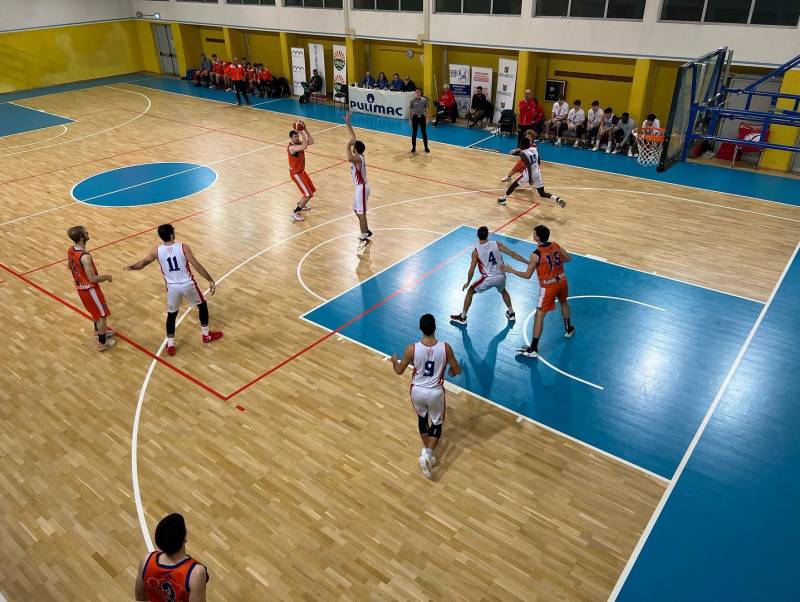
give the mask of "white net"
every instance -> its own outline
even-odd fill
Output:
[[[650,167],[658,165],[664,140],[664,130],[659,128],[648,128],[646,129],[637,129],[635,133],[638,150],[637,162],[641,165]]]

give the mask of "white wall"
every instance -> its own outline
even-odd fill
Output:
[[[734,50],[734,63],[770,66],[780,64],[800,53],[800,28],[706,24],[662,23],[658,20],[662,0],[647,0],[644,21],[548,18],[532,17],[533,0],[523,0],[522,17],[474,15],[431,14],[428,39],[435,43],[525,49],[559,53],[660,58],[685,60],[699,56],[725,44]],[[131,0],[135,11],[150,12],[159,11],[164,18],[187,22],[276,30],[342,35],[346,30],[344,10],[334,10],[228,5],[222,0],[217,4]],[[413,41],[426,32],[426,13],[404,13],[349,10],[349,26],[358,37]]]
[[[0,31],[6,31],[100,21],[125,19],[134,16],[130,0],[0,0]]]

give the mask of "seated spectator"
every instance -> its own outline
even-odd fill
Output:
[[[433,102],[437,112],[433,125],[434,127],[438,126],[440,119],[446,117],[453,123],[455,123],[458,117],[458,109],[453,92],[450,90],[450,86],[445,84],[438,101]]]
[[[234,57],[233,62],[225,62],[223,67],[224,85],[225,90],[229,92],[232,91],[232,82],[231,75],[236,63],[238,62],[238,58]]]
[[[395,73],[391,82],[390,83],[389,87],[391,91],[403,91],[403,82],[400,78],[398,73]]]
[[[574,148],[579,148],[585,131],[585,123],[586,119],[585,112],[582,107],[580,100],[574,100],[573,107],[569,112],[567,118],[567,137],[571,137],[575,139]]]
[[[264,95],[272,96],[272,86],[274,79],[269,69],[264,64],[260,64],[258,76],[260,91],[260,95],[263,99]]]
[[[257,87],[258,81],[257,81],[255,65],[248,62],[245,66],[245,78],[247,85],[248,90],[250,94],[255,94],[257,91]]]
[[[223,63],[215,53],[212,57],[211,84],[217,87],[224,85],[223,72]]]
[[[565,98],[562,94],[556,103],[554,103],[552,110],[552,116],[548,126],[547,136],[553,135],[556,146],[560,146],[563,133],[567,128],[566,122],[569,111],[569,105],[565,102]]]
[[[595,146],[590,150],[595,151],[600,149],[604,139],[607,139],[606,153],[610,154],[612,152],[613,140],[613,131],[619,119],[614,115],[612,107],[606,107],[603,112],[597,136],[595,142]]]
[[[364,77],[361,81],[360,86],[363,88],[374,88],[375,84],[375,80],[372,76],[369,70],[367,70]]]
[[[308,83],[304,82],[301,83],[305,93],[299,98],[299,102],[303,104],[307,103],[312,93],[320,92],[322,88],[322,79],[317,70],[313,68],[312,72],[312,76]]]
[[[641,127],[646,130],[650,130],[653,128],[660,128],[660,121],[657,119],[655,114],[651,113],[647,115],[645,122],[644,120]]]
[[[415,83],[408,77],[410,76],[406,76],[404,79],[403,87],[403,91],[408,92],[412,92],[416,91],[417,87]]]
[[[600,104],[598,100],[594,100],[591,104],[591,107],[587,114],[587,134],[586,136],[587,146],[593,150],[597,150],[597,145],[599,145],[598,134],[603,118],[603,112],[600,108]]]
[[[200,63],[199,68],[194,72],[195,86],[200,86],[202,85],[209,86],[209,79],[212,66],[211,62],[204,53],[201,53],[200,58]]]
[[[380,72],[378,78],[376,82],[376,87],[381,90],[389,90],[389,82],[384,72]]]
[[[636,150],[636,142],[634,134],[635,128],[635,120],[629,117],[629,113],[624,112],[619,120],[616,124],[612,135],[615,145],[612,155],[627,150],[628,157],[633,157]],[[611,144],[609,141],[609,149]]]
[[[476,91],[472,98],[470,108],[467,114],[467,118],[470,122],[468,127],[473,127],[477,125],[479,121],[486,116],[489,106],[489,102],[484,93],[482,86],[477,86]]]

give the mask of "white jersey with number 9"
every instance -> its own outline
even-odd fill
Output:
[[[435,388],[442,388],[443,386],[446,358],[445,343],[441,341],[437,341],[435,345],[429,347],[419,342],[414,343],[413,363],[414,369],[412,379],[412,387]]]

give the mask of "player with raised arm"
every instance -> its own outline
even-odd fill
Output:
[[[538,345],[543,329],[543,324],[546,313],[554,309],[556,297],[560,303],[566,338],[571,338],[576,330],[571,324],[570,309],[568,302],[568,286],[563,264],[570,262],[573,258],[556,243],[549,241],[550,229],[543,225],[537,225],[533,231],[533,237],[537,245],[527,263],[527,271],[516,270],[506,263],[502,267],[503,271],[514,274],[525,279],[530,279],[535,270],[539,281],[540,291],[534,321],[533,334],[531,344],[519,349],[519,354],[528,357],[538,357]]]
[[[450,365],[449,373],[452,378],[461,373],[461,368],[449,344],[435,339],[436,322],[432,314],[425,314],[420,318],[419,325],[423,335],[420,341],[407,346],[400,361],[396,354],[392,354],[392,365],[396,374],[402,375],[409,365],[413,365],[411,392],[411,400],[418,417],[418,428],[424,446],[418,459],[423,477],[432,478],[431,468],[436,462],[434,451],[442,435],[446,407],[444,387],[445,364]]]
[[[295,221],[305,221],[300,212],[309,210],[308,203],[316,191],[315,187],[310,177],[305,170],[305,150],[314,143],[314,139],[305,123],[299,120],[294,123],[294,127],[289,133],[290,142],[287,148],[288,161],[291,179],[295,182],[302,195],[291,215]]]
[[[506,316],[509,321],[515,321],[515,316],[510,295],[507,290],[505,274],[501,268],[504,264],[502,254],[504,253],[520,261],[525,262],[523,257],[499,241],[489,240],[489,232],[487,226],[481,226],[477,231],[478,243],[474,245],[467,281],[461,289],[466,291],[462,312],[450,316],[451,321],[461,324],[467,324],[467,313],[472,303],[473,296],[493,288],[499,291],[507,307]],[[471,284],[476,267],[480,270],[480,278]]]
[[[164,224],[158,227],[158,235],[162,242],[143,259],[125,268],[127,270],[141,270],[154,261],[158,260],[167,288],[167,312],[166,328],[167,342],[166,351],[171,356],[176,354],[175,335],[177,314],[184,298],[198,308],[203,343],[210,343],[223,337],[222,331],[209,331],[209,312],[207,303],[194,278],[191,268],[196,269],[199,274],[208,281],[211,295],[215,294],[216,286],[214,280],[203,266],[195,257],[189,245],[175,241],[175,228],[170,224]]]
[[[506,176],[500,180],[503,182],[508,182],[517,174],[521,174],[525,169],[525,164],[522,159],[518,159]],[[524,137],[529,139],[530,143],[530,147],[534,147],[536,144],[537,134],[534,129],[529,129],[525,132]],[[516,148],[509,152],[509,154],[518,156],[522,149],[520,148]]]
[[[347,159],[351,166],[351,174],[355,190],[354,195],[353,210],[358,219],[360,231],[358,251],[363,251],[370,242],[369,238],[374,234],[368,229],[367,212],[367,203],[370,193],[370,188],[367,178],[364,143],[357,139],[351,124],[351,113],[347,112],[345,116],[345,122],[350,134],[350,139],[347,144],[346,149]]]
[[[535,187],[540,197],[547,198],[553,201],[563,208],[566,206],[566,201],[556,195],[545,191],[540,168],[541,157],[536,147],[531,146],[531,141],[527,138],[523,138],[519,148],[511,152],[519,156],[524,165],[524,170],[516,179],[511,182],[504,196],[500,197],[497,202],[502,205],[506,205],[508,196],[521,184],[529,183]]]

